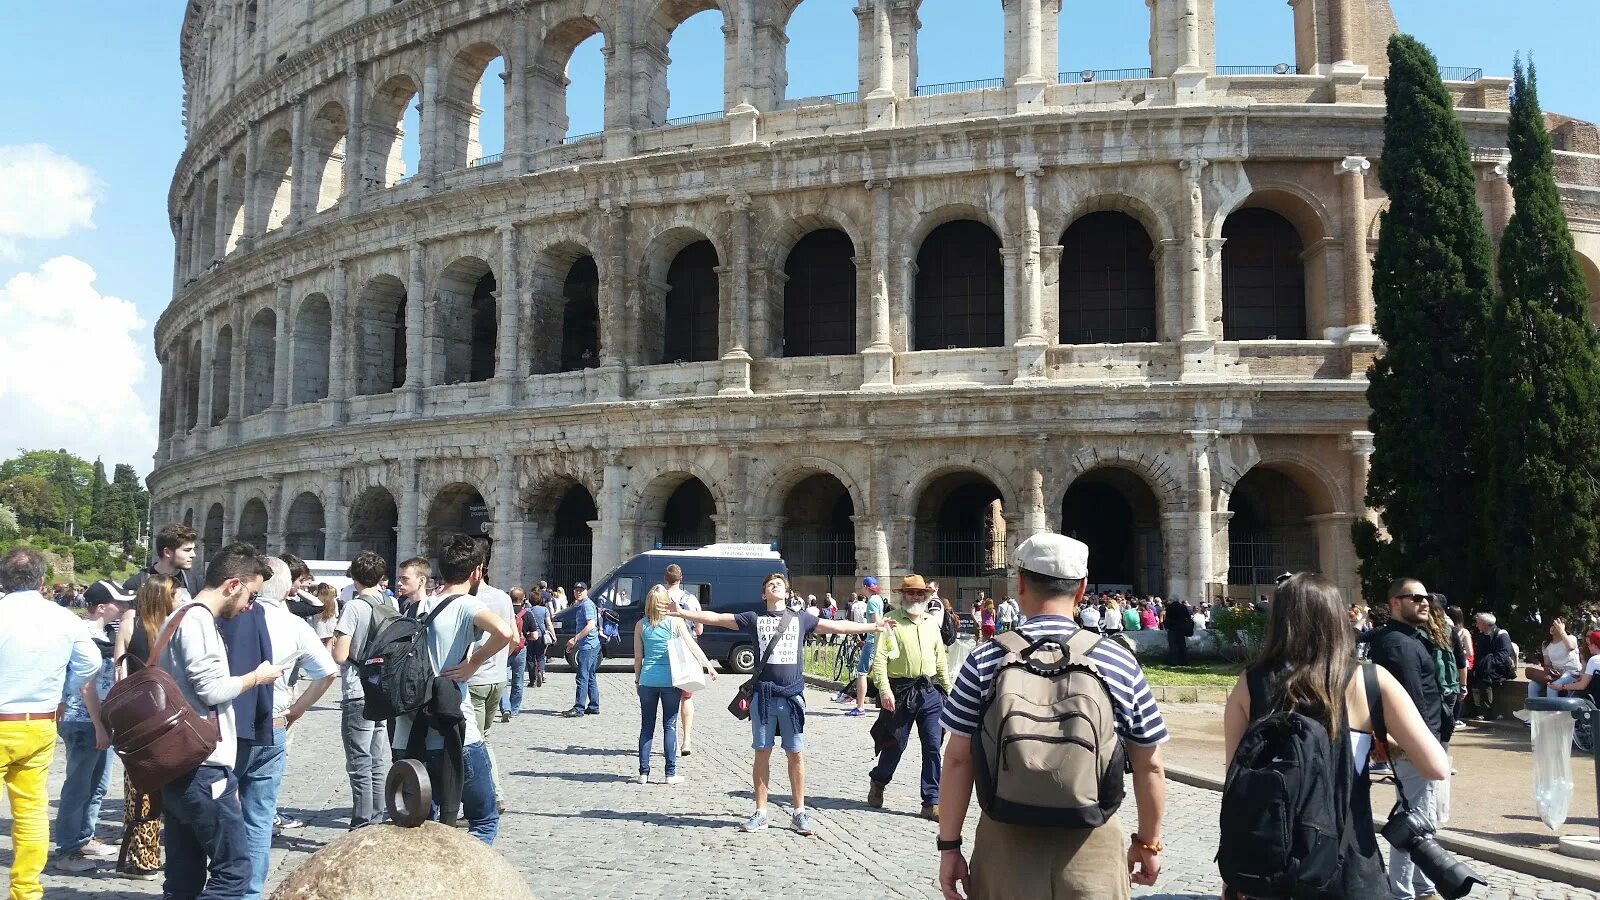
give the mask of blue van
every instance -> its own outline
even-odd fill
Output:
[[[617,618],[619,639],[602,643],[603,658],[632,657],[634,632],[643,615],[643,600],[654,585],[664,583],[666,566],[676,563],[684,573],[683,590],[697,596],[703,610],[731,614],[763,611],[762,590],[765,579],[773,573],[788,575],[781,554],[763,544],[714,544],[694,550],[659,550],[638,554],[620,565],[594,584],[589,594],[603,613],[610,613]],[[755,667],[756,651],[749,638],[741,632],[718,628],[706,628],[699,643],[708,658],[723,661],[725,669],[747,674]],[[552,656],[565,655],[566,640],[576,633],[576,607],[570,606],[555,617],[558,641],[549,649]]]

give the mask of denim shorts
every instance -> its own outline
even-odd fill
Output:
[[[859,654],[854,673],[859,676],[870,674],[876,643],[876,634],[866,638]]]
[[[751,705],[751,722],[753,737],[753,750],[769,750],[774,747],[775,737],[781,735],[782,750],[789,753],[803,753],[805,742],[803,730],[794,728],[789,703],[798,704],[803,711],[804,704],[803,697],[790,698],[774,697],[765,705],[756,700]],[[764,706],[766,715],[762,715]]]

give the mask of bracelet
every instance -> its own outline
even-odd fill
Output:
[[[940,852],[957,851],[962,847],[962,838],[958,836],[952,840],[936,839],[936,847]]]
[[[1165,845],[1159,841],[1152,845],[1146,842],[1136,833],[1131,836],[1132,845],[1151,853],[1159,853],[1163,851]]]

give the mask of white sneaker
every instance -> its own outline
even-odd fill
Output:
[[[97,839],[90,839],[78,852],[84,856],[94,859],[111,860],[117,859],[120,854],[119,848],[102,842]]]
[[[1525,709],[1513,711],[1512,715],[1519,720],[1526,723],[1531,722],[1531,713]]]
[[[648,773],[642,773],[636,776],[636,783],[641,785],[648,784]]]
[[[666,777],[665,784],[672,785],[681,784],[684,780],[684,776],[680,775],[674,775]]]

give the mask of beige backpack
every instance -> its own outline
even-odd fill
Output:
[[[1115,814],[1124,799],[1125,751],[1115,725],[1110,692],[1089,653],[1103,638],[1080,629],[1063,646],[1054,637],[1031,642],[1019,632],[1006,632],[993,638],[1006,654],[995,670],[993,692],[983,707],[975,755],[977,794],[983,810],[996,821],[1023,826],[1093,828],[1103,825]]]

